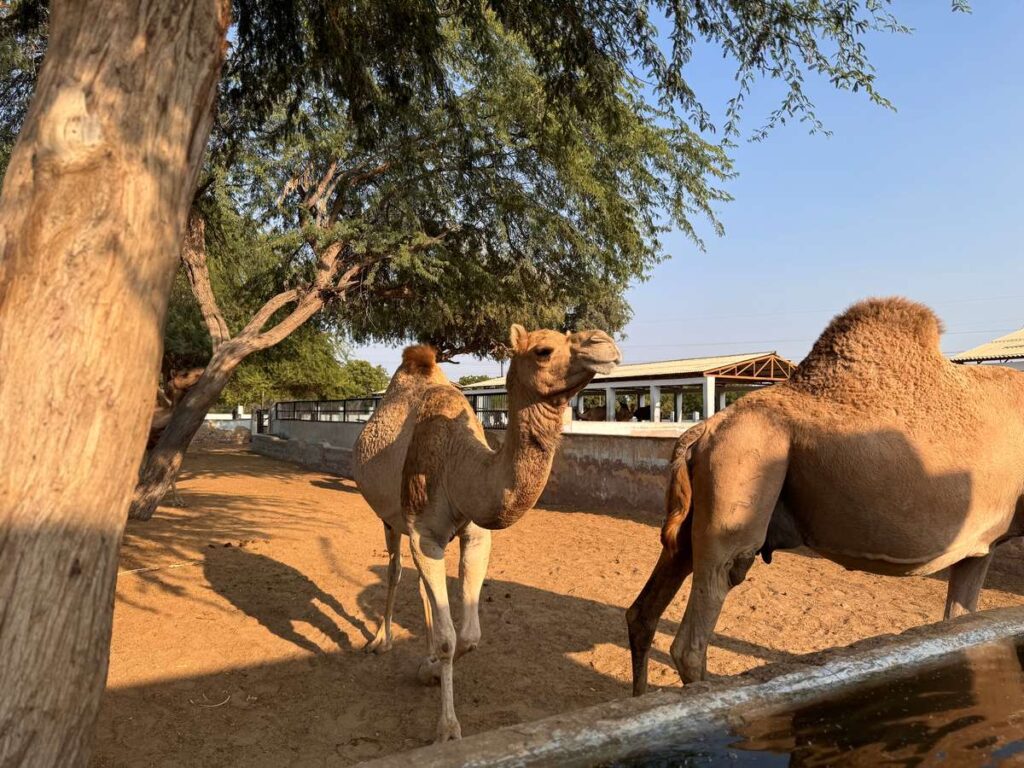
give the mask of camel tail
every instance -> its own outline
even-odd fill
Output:
[[[667,494],[666,507],[666,518],[661,531],[661,539],[663,546],[670,556],[675,556],[678,550],[678,542],[679,534],[689,514],[692,495],[688,464],[684,457],[673,462],[671,476]]]
[[[705,431],[705,424],[701,423],[690,429],[680,438],[673,453],[670,479],[666,499],[666,518],[661,531],[661,539],[663,546],[670,556],[675,556],[679,548],[679,536],[690,513],[692,501],[692,488],[689,463],[693,447]]]
[[[426,376],[431,375],[436,367],[436,350],[428,345],[416,345],[405,348],[402,355],[402,364],[400,370],[407,373]]]

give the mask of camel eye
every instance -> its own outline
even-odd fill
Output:
[[[544,361],[549,360],[553,352],[553,348],[549,347],[539,347],[534,349],[534,353],[539,360]]]

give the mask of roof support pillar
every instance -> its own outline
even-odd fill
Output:
[[[681,422],[685,420],[684,415],[682,412],[683,406],[683,392],[678,390],[674,394],[674,404],[673,417],[676,422]]]
[[[616,410],[615,391],[612,387],[605,387],[605,409],[606,407],[605,421],[612,422],[616,421],[615,414]]]
[[[657,385],[651,385],[649,389],[649,398],[651,421],[655,423],[661,422],[661,388]]]
[[[703,379],[703,415],[705,419],[711,418],[715,412],[715,388],[716,376],[705,376]]]

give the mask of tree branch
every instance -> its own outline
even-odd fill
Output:
[[[342,265],[341,255],[344,249],[344,244],[336,242],[326,248],[319,260],[316,277],[307,291],[293,289],[274,296],[264,304],[235,340],[248,353],[273,346],[285,338],[321,309],[329,296],[342,294],[355,284],[354,278],[366,265],[363,260],[357,261],[339,275]],[[295,309],[282,320],[270,329],[263,331],[263,327],[277,311],[293,302],[297,302]]]
[[[297,288],[281,293],[271,298],[255,313],[253,317],[236,338],[251,337],[257,335],[270,318],[280,309],[299,298],[300,292]]]
[[[209,333],[214,351],[222,344],[230,338],[230,331],[218,305],[210,280],[208,268],[205,241],[205,221],[201,215],[192,210],[189,216],[185,241],[181,254],[181,260],[193,294],[198,304]]]

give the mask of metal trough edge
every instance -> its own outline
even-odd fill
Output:
[[[952,621],[916,627],[900,635],[879,637],[801,657],[795,661],[769,665],[741,675],[631,699],[623,699],[521,725],[505,727],[446,744],[424,747],[359,764],[367,768],[395,768],[414,765],[418,768],[438,768],[450,766],[511,768],[542,766],[588,766],[626,757],[637,751],[664,743],[670,730],[672,742],[692,738],[733,718],[766,713],[774,709],[813,700],[824,690],[861,684],[894,671],[925,664],[970,647],[1024,634],[1024,605],[977,613]]]

